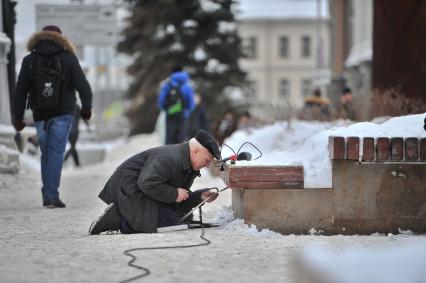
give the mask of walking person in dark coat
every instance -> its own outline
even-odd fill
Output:
[[[210,202],[217,198],[217,193],[202,190],[191,192],[190,189],[195,178],[200,175],[200,169],[208,166],[214,158],[221,160],[218,142],[207,132],[200,129],[195,136],[187,142],[179,144],[162,146],[139,153],[128,159],[117,168],[104,187],[99,196],[108,205],[103,215],[93,222],[89,230],[89,234],[94,235],[111,230],[115,231],[119,230],[123,233],[138,233],[145,232],[152,233],[156,232],[158,227],[164,227],[178,224],[177,214],[181,209],[186,210],[190,207],[194,207],[203,200],[211,197]]]
[[[66,206],[59,198],[59,187],[65,149],[76,103],[75,89],[78,91],[82,104],[81,117],[86,120],[91,119],[92,97],[92,92],[75,54],[75,48],[71,42],[63,36],[59,26],[45,26],[43,30],[34,34],[29,41],[27,46],[30,54],[24,57],[17,82],[15,97],[15,108],[14,127],[19,133],[25,126],[23,118],[27,102],[32,111],[41,152],[41,169],[43,206],[51,208]]]
[[[81,166],[78,153],[76,148],[76,144],[78,140],[79,134],[79,123],[80,119],[81,109],[77,104],[76,106],[70,131],[68,140],[70,144],[70,148],[65,155],[64,160],[65,161],[69,158],[70,154],[72,156],[74,163],[76,167],[80,167]],[[85,123],[88,127],[88,121],[84,120]]]
[[[194,110],[191,113],[190,117],[188,121],[188,133],[190,137],[195,136],[196,132],[201,129],[207,131],[209,131],[209,124],[205,108],[202,102],[202,98],[199,94],[195,96],[195,100],[196,106]]]
[[[191,111],[195,108],[194,93],[192,86],[188,83],[190,78],[188,73],[182,70],[182,66],[175,66],[172,70],[170,77],[165,82],[162,86],[157,100],[158,108],[166,112],[166,144],[174,144],[182,142],[188,138],[187,127],[186,123],[190,116]]]

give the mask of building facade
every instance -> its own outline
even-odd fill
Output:
[[[370,100],[371,90],[371,68],[372,62],[373,6],[373,0],[354,1],[352,0],[330,0],[329,4],[330,8],[330,52],[332,80],[328,90],[329,97],[335,105],[339,104],[340,93],[344,87],[350,87],[356,100],[366,102]],[[362,119],[366,119],[371,105],[367,102],[362,105],[364,110],[359,113]]]
[[[296,109],[302,107],[306,96],[312,93],[313,88],[320,87],[326,83],[329,58],[328,51],[329,37],[327,19],[305,18],[257,18],[241,20],[238,27],[243,43],[243,50],[246,56],[241,62],[241,66],[248,74],[250,86],[245,97],[258,104],[287,105]]]

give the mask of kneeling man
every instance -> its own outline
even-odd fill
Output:
[[[178,224],[177,212],[187,211],[209,197],[208,203],[216,199],[218,193],[202,190],[193,192],[189,190],[195,178],[200,175],[200,169],[209,166],[213,158],[221,159],[218,143],[209,133],[200,129],[192,139],[185,143],[163,146],[150,149],[135,155],[121,164],[112,175],[99,195],[100,199],[108,205],[103,215],[93,222],[89,231],[89,235],[96,235],[106,231],[120,231],[127,234],[134,233],[155,233],[159,227],[164,227]]]

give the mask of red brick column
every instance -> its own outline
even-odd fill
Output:
[[[419,142],[418,138],[406,138],[405,141],[405,160],[408,161],[418,161],[419,159]]]
[[[347,152],[346,159],[351,160],[359,160],[359,145],[360,141],[359,137],[348,137],[347,142]]]
[[[426,138],[422,138],[421,140],[420,138],[420,160],[422,161],[426,161]]]
[[[392,160],[398,161],[402,161],[403,160],[403,156],[404,150],[403,152],[404,144],[404,139],[400,137],[390,138],[391,161]]]
[[[363,155],[362,160],[365,161],[374,161],[374,155],[375,151],[374,142],[374,138],[370,137],[364,137],[363,142]]]
[[[329,153],[330,159],[345,159],[345,138],[343,137],[330,136],[329,139]]]
[[[376,151],[376,160],[379,161],[388,161],[390,156],[390,142],[389,138],[381,137],[380,136],[377,140]]]

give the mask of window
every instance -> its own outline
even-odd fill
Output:
[[[249,37],[249,38],[244,39],[242,43],[243,51],[244,55],[249,59],[253,59],[256,58],[257,48],[257,38],[253,37]]]
[[[287,36],[283,36],[281,37],[280,38],[279,45],[280,55],[281,57],[286,58],[289,56],[289,40]]]
[[[308,36],[303,36],[302,39],[302,56],[303,58],[307,58],[311,57],[311,38]]]
[[[286,79],[281,79],[279,85],[279,97],[282,99],[288,99],[290,94],[290,84],[288,80]]]
[[[301,82],[301,95],[305,97],[310,95],[312,91],[312,80],[310,79],[303,79]]]

